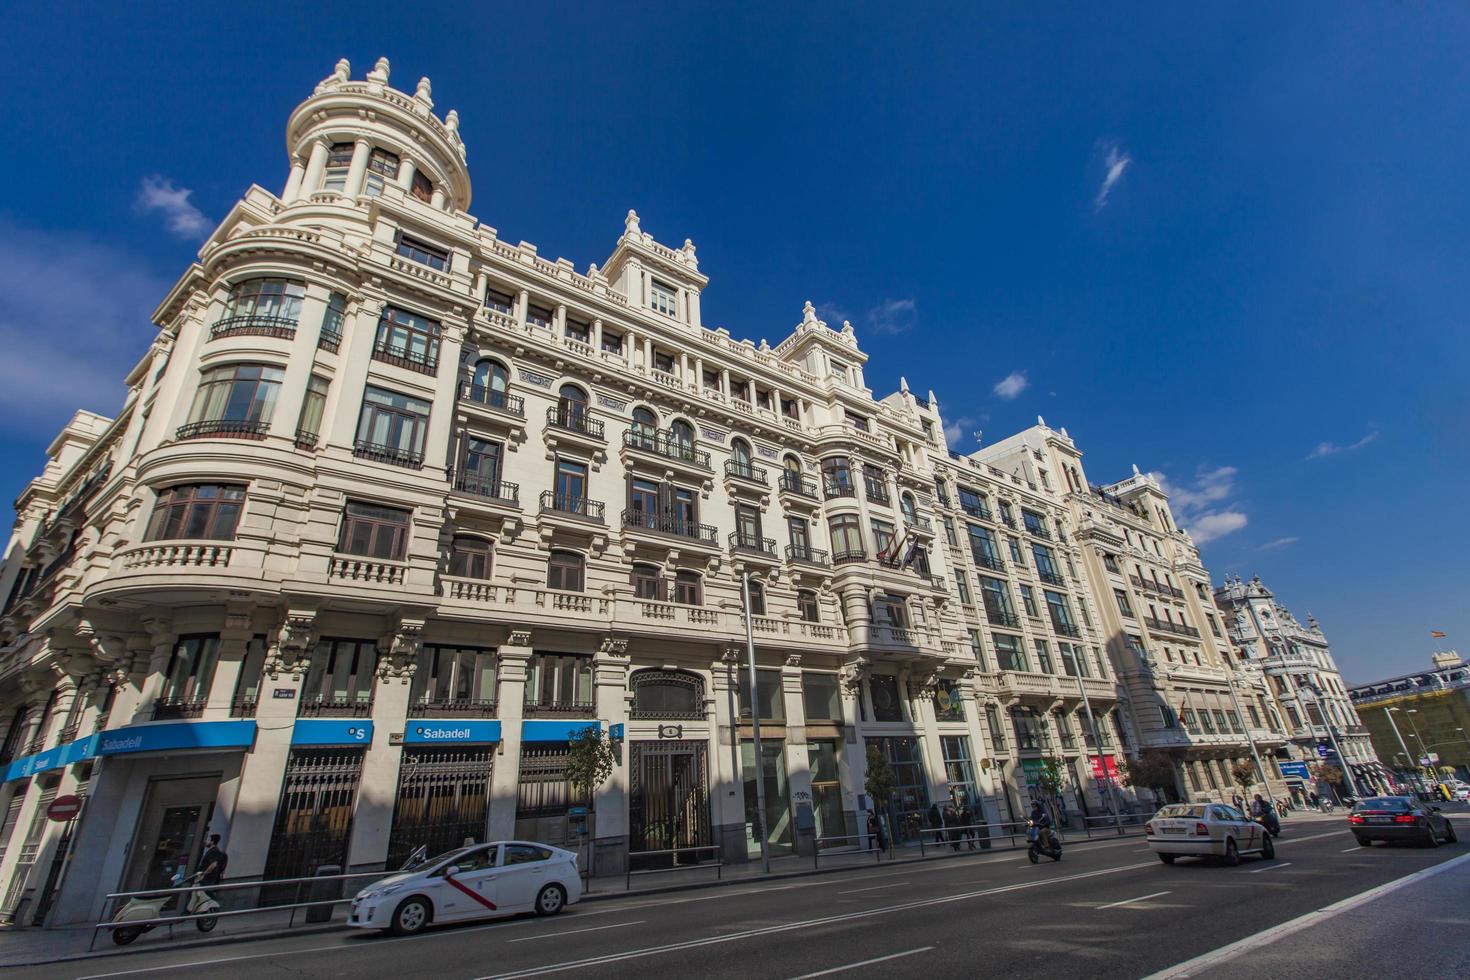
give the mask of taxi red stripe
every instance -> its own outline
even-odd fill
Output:
[[[491,910],[497,910],[497,906],[492,902],[481,895],[477,892],[463,885],[455,879],[446,874],[445,881],[460,892],[468,896],[483,906]]]

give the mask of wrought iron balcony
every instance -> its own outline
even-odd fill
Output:
[[[295,446],[299,449],[306,451],[314,450],[318,444],[319,438],[318,433],[302,429],[297,429],[295,436]]]
[[[300,717],[370,717],[372,712],[372,697],[343,697],[327,698],[319,696],[313,699],[302,700],[299,712]]]
[[[837,565],[864,563],[868,562],[868,556],[865,550],[858,549],[856,550],[835,551],[833,555],[833,562]]]
[[[800,545],[792,544],[785,547],[785,555],[788,561],[798,561],[825,566],[829,564],[827,551],[813,548],[808,545]]]
[[[318,348],[335,354],[339,351],[342,335],[343,314],[339,311],[329,309],[323,320],[318,339]]]
[[[865,479],[865,494],[868,501],[885,505],[889,505],[892,501],[885,485],[874,481]]]
[[[1047,540],[1051,540],[1052,536],[1045,526],[1034,522],[1026,522],[1026,529],[1027,533],[1039,538]]]
[[[424,374],[433,375],[437,372],[437,353],[415,350],[407,345],[395,344],[381,340],[376,342],[373,351],[373,358],[379,361],[401,367]]]
[[[776,539],[744,534],[738,530],[729,535],[729,547],[734,550],[753,552],[774,557],[776,553]]]
[[[354,443],[353,453],[356,457],[411,469],[419,469],[423,467],[423,453],[359,440]]]
[[[411,703],[408,709],[408,717],[432,717],[444,715],[467,717],[493,718],[496,714],[496,701],[487,699],[440,698]]]
[[[1072,624],[1063,622],[1053,619],[1052,624],[1053,629],[1057,634],[1073,638],[1080,638],[1080,628]]]
[[[1144,617],[1144,622],[1150,629],[1175,635],[1196,638],[1200,638],[1200,632],[1195,628],[1175,622],[1157,619],[1150,617]]]
[[[524,406],[524,399],[506,392],[492,389],[485,386],[462,381],[460,388],[460,399],[467,401],[474,402],[519,418],[525,419]]]
[[[993,522],[993,516],[991,511],[983,505],[965,503],[961,502],[961,508],[966,515],[980,519],[989,522]]]
[[[548,426],[585,435],[600,440],[605,438],[605,427],[602,421],[592,418],[586,408],[575,408],[563,405],[548,408],[546,414],[546,422]]]
[[[991,624],[1014,629],[1019,627],[1019,618],[1013,613],[987,606],[985,610],[987,621]]]
[[[929,518],[917,514],[904,516],[904,523],[909,527],[920,532],[933,534],[933,523]]]
[[[1005,570],[1005,565],[1004,561],[998,558],[980,553],[971,553],[976,564],[981,567],[1000,572]]]
[[[726,475],[765,486],[769,486],[768,473],[764,468],[753,466],[747,462],[743,463],[735,460],[728,460],[725,464]]]
[[[234,697],[231,702],[230,717],[245,718],[254,717],[257,711],[258,701],[257,697]]]
[[[623,446],[663,457],[697,465],[707,469],[712,467],[710,454],[697,449],[687,441],[677,438],[667,432],[633,428],[623,432]]]
[[[595,707],[591,701],[559,701],[535,699],[525,701],[523,710],[527,717],[540,716],[577,717],[582,716],[589,717],[593,715]]]
[[[211,330],[211,340],[231,336],[262,336],[291,339],[294,335],[298,320],[284,317],[255,314],[243,314],[222,319],[214,324]]]
[[[545,512],[550,511],[580,516],[601,522],[605,519],[605,506],[603,502],[552,490],[547,490],[540,495],[540,511]]]
[[[206,698],[192,699],[171,698],[158,700],[154,703],[152,715],[153,720],[198,718],[202,716],[206,705]]]
[[[184,424],[176,430],[176,439],[180,440],[196,438],[233,438],[263,440],[269,431],[269,422],[220,419],[216,420],[203,420]]]
[[[815,482],[796,472],[789,470],[784,470],[779,479],[779,488],[783,491],[813,500],[817,500],[816,486]]]
[[[1000,522],[1010,529],[1017,529],[1017,523],[1014,517],[1005,515],[1003,514]]]
[[[1046,583],[1058,586],[1064,586],[1065,580],[1061,575],[1054,571],[1044,570],[1038,570],[1038,576],[1040,580]]]
[[[488,480],[469,474],[459,474],[454,481],[454,490],[483,498],[514,502],[518,502],[519,485],[508,481],[498,481]]]
[[[700,541],[717,546],[717,529],[711,525],[700,524],[670,515],[662,515],[634,509],[622,511],[622,526],[626,529],[639,529],[663,533]]]
[[[824,492],[827,499],[843,497],[856,498],[856,488],[851,482],[827,480],[824,484]]]

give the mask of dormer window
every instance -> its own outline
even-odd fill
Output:
[[[449,263],[449,253],[445,250],[422,242],[404,235],[400,237],[397,249],[397,254],[418,263],[426,265],[438,271],[446,271]]]
[[[388,181],[396,180],[399,172],[400,162],[398,155],[375,147],[370,154],[363,192],[364,196],[380,196]]]
[[[415,172],[411,182],[410,192],[411,196],[425,203],[431,203],[433,195],[433,186],[429,178],[420,172]]]
[[[340,193],[345,191],[347,178],[354,152],[354,144],[350,142],[333,143],[328,151],[323,189]]]
[[[657,280],[650,280],[650,306],[654,311],[670,317],[676,317],[676,292],[674,288]]]

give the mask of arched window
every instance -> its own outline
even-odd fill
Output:
[[[660,568],[655,565],[643,563],[636,563],[632,566],[631,581],[635,596],[640,599],[663,601],[665,597],[664,583]]]
[[[819,621],[819,609],[816,592],[804,589],[797,592],[797,603],[800,617],[803,621],[815,623]]]
[[[576,385],[564,384],[558,392],[557,423],[565,427],[580,431],[585,425],[588,402],[586,393]]]
[[[800,458],[793,454],[787,454],[783,459],[783,467],[788,473],[801,474],[805,471]]]
[[[651,409],[641,406],[633,409],[631,432],[636,446],[647,449],[654,449],[656,444],[658,423],[657,417]]]
[[[429,178],[419,171],[415,171],[411,183],[410,193],[415,198],[425,203],[431,203],[433,195],[433,185]]]
[[[686,570],[676,572],[674,602],[689,605],[702,605],[702,582],[698,573]]]
[[[749,597],[751,614],[755,616],[766,616],[766,611],[765,595],[763,583],[753,578],[748,580]]]
[[[472,385],[471,396],[474,400],[499,408],[505,408],[508,390],[509,374],[507,368],[497,361],[490,359],[481,359],[475,363],[471,381]]]
[[[750,444],[743,440],[736,438],[731,445],[731,456],[732,472],[739,476],[750,478],[753,474],[751,449]]]
[[[584,591],[585,580],[584,559],[582,555],[576,552],[553,550],[550,554],[548,562],[548,588],[577,592]]]
[[[695,446],[695,436],[693,426],[683,420],[675,420],[670,427],[670,436],[671,448],[679,455],[688,458],[693,458]]]
[[[906,524],[912,524],[916,523],[917,513],[915,500],[912,494],[906,491],[901,496],[900,501],[902,514]]]
[[[634,673],[630,679],[634,694],[634,701],[630,717],[637,719],[702,719],[705,715],[704,681],[695,674],[678,671],[643,670]]]
[[[491,547],[489,542],[482,538],[463,536],[456,536],[452,542],[449,569],[449,575],[456,577],[486,579],[490,578],[491,560]]]

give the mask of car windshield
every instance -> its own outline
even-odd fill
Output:
[[[1204,817],[1206,808],[1202,805],[1175,804],[1162,807],[1156,817],[1163,818],[1189,818],[1198,819]]]
[[[1355,809],[1360,810],[1374,810],[1405,811],[1410,810],[1410,802],[1404,797],[1375,797],[1362,800]]]
[[[425,859],[415,860],[411,858],[409,862],[405,864],[403,870],[410,870],[431,867],[444,863],[468,850],[467,848],[461,847]]]

